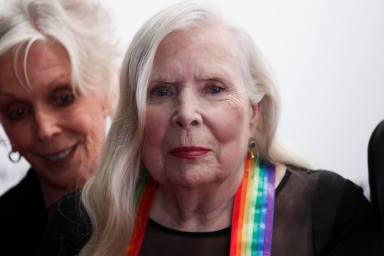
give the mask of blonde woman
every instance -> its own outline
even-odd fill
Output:
[[[49,217],[55,209],[62,196],[79,189],[94,172],[98,165],[101,148],[106,136],[106,118],[112,114],[113,98],[116,93],[116,80],[118,53],[107,13],[97,1],[55,0],[0,0],[0,121],[12,147],[9,157],[11,161],[16,162],[23,156],[32,166],[23,180],[0,197],[0,229],[1,251],[16,255],[36,255]]]

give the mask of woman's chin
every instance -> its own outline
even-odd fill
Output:
[[[212,173],[207,173],[191,170],[190,170],[179,174],[169,179],[173,186],[181,188],[190,189],[201,188],[199,187],[213,185],[217,183],[218,182],[217,177],[217,176]]]

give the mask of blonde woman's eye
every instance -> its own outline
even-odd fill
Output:
[[[66,107],[72,104],[73,104],[76,99],[76,97],[73,92],[72,89],[65,89],[63,90],[55,91],[52,96],[53,104],[58,107]]]
[[[17,103],[16,104],[12,104],[7,107],[5,115],[8,120],[12,122],[15,122],[20,121],[27,117],[30,113],[30,109],[28,105],[27,104]]]

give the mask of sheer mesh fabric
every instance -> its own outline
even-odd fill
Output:
[[[188,256],[221,256],[229,254],[230,232],[230,228],[212,232],[183,232],[167,228],[151,220],[149,220],[142,247],[140,251],[140,256],[166,255],[169,256],[177,255]]]
[[[289,255],[302,256],[309,256],[314,255],[313,249],[312,222],[312,214],[311,207],[313,196],[317,181],[317,175],[309,175],[310,171],[288,171],[276,191],[276,197],[274,219],[272,250],[272,255],[277,256],[285,256]],[[150,220],[146,232],[140,256],[166,255],[169,256],[179,255],[188,256],[202,256],[229,255],[230,233],[230,228],[214,232],[183,232],[170,229]]]

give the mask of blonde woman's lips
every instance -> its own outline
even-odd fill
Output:
[[[194,160],[197,159],[204,157],[209,151],[209,149],[201,147],[198,147],[191,146],[187,147],[181,147],[175,148],[170,151],[170,154],[177,158],[184,159]]]
[[[46,159],[53,162],[57,161],[61,161],[67,158],[74,150],[76,146],[76,145],[73,146],[68,148],[64,150],[62,150],[56,153],[51,154],[47,154],[43,156]]]

